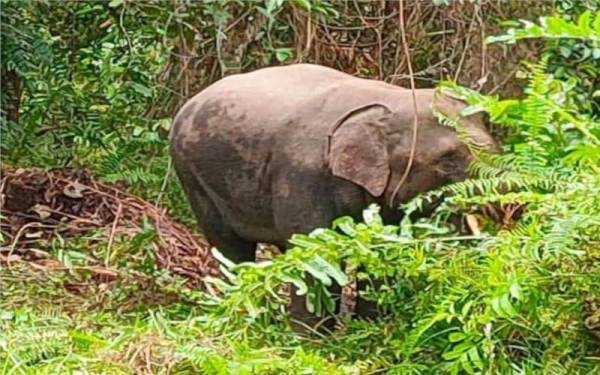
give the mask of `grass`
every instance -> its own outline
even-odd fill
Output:
[[[123,251],[109,272],[95,273],[96,258],[102,259],[102,252],[93,253],[102,246],[87,243],[81,239],[61,241],[62,247],[51,246],[45,261],[3,263],[0,270],[0,374],[43,374],[76,373],[129,374],[205,373],[210,374],[295,373],[298,368],[314,373],[336,372],[341,369],[329,361],[304,351],[301,347],[274,346],[257,350],[244,336],[244,332],[215,333],[214,322],[199,303],[203,295],[187,288],[184,280],[168,272],[147,266],[153,262],[150,254],[145,257],[131,256],[132,252]],[[78,261],[68,267],[58,260],[65,252]],[[114,245],[126,246],[126,242],[122,241]]]

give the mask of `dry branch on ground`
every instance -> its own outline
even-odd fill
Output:
[[[79,236],[94,230],[100,231],[102,237],[95,240],[106,243],[108,254],[116,238],[130,237],[141,231],[146,217],[154,226],[158,238],[153,244],[157,265],[189,279],[192,284],[199,285],[204,276],[218,273],[210,253],[210,246],[206,240],[173,220],[166,211],[124,191],[120,184],[106,184],[96,180],[87,170],[57,168],[46,171],[39,169],[19,169],[15,171],[3,170],[0,186],[2,214],[0,224],[4,242],[0,251],[0,262],[28,261],[40,265],[48,264],[48,259],[40,252],[36,250],[37,244],[57,236],[65,238]],[[109,264],[99,259],[96,273],[110,273]],[[62,266],[53,261],[52,267]]]

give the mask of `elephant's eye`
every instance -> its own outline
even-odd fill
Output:
[[[460,164],[459,159],[460,157],[458,153],[454,151],[449,151],[442,155],[439,160],[437,167],[438,170],[443,173],[448,174],[459,172]]]
[[[444,160],[443,160],[439,163],[438,168],[443,172],[448,173],[452,173],[458,169],[458,163],[452,160],[446,159]]]

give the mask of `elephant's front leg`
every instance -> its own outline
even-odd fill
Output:
[[[381,315],[381,310],[376,301],[366,300],[364,297],[364,293],[367,287],[371,290],[377,291],[384,285],[384,281],[380,279],[371,280],[357,281],[357,291],[356,304],[354,313],[357,318],[371,320],[375,319]]]
[[[297,295],[298,288],[291,284],[290,293],[289,317],[291,325],[294,331],[300,334],[308,334],[316,332],[321,333],[331,333],[334,329],[337,316],[340,311],[341,287],[334,282],[328,289],[335,302],[334,314],[332,315],[325,313],[324,316],[319,316],[309,311],[306,305],[306,295]],[[316,282],[312,276],[308,276],[305,280],[309,288]]]
[[[289,288],[290,303],[288,309],[290,324],[295,332],[301,334],[309,334],[313,332],[329,333],[334,329],[335,321],[335,317],[331,315],[327,315],[320,317],[310,312],[306,306],[306,295],[297,295],[298,290],[294,285],[290,283]],[[257,261],[271,259],[281,253],[281,249],[285,249],[285,245],[281,244],[259,244]],[[335,299],[335,314],[339,314],[339,302],[341,294],[341,288],[336,284],[327,289]],[[304,281],[310,286],[314,285],[315,281],[309,274]]]
[[[349,187],[353,194],[349,197],[346,191],[349,185],[342,181],[342,188],[338,187],[325,172],[315,170],[309,173],[285,175],[273,185],[280,188],[274,190],[287,192],[281,199],[274,200],[274,211],[275,224],[279,231],[281,238],[289,239],[293,235],[297,233],[309,233],[316,228],[327,228],[335,218],[352,211],[345,206],[344,202],[338,201],[345,197],[348,201],[356,195],[352,186]],[[306,304],[306,296],[300,296],[296,295],[297,289],[293,285],[290,287],[291,301],[289,308],[289,315],[293,329],[299,333],[308,333],[312,331],[332,331],[335,325],[336,317],[340,310],[341,287],[332,281],[333,285],[327,289],[335,299],[334,315],[318,316],[308,311]],[[307,274],[305,280],[308,285],[314,284],[315,280],[311,275]]]

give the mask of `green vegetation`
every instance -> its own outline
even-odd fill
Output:
[[[445,81],[438,88],[469,103],[466,113],[485,112],[505,136],[503,155],[481,154],[475,144],[469,144],[480,157],[472,166],[473,179],[422,195],[400,207],[410,213],[442,194],[446,200],[430,217],[417,219],[408,215],[399,225],[383,225],[375,205],[365,210],[363,223],[344,217],[307,235],[297,235],[290,241],[296,246],[281,257],[256,264],[233,265],[219,255],[225,279],[209,279],[208,293],[190,288],[183,279],[157,267],[152,248],[156,230],[150,225],[133,237],[116,237],[111,253],[118,255],[109,272],[96,270],[98,260],[108,259],[111,246],[98,246],[94,231],[76,239],[52,238],[41,251],[60,265],[20,262],[0,263],[0,369],[6,374],[107,373],[305,374],[419,373],[562,374],[600,372],[600,94],[600,13],[585,12],[572,20],[565,16],[546,18],[537,23],[516,24],[504,34],[487,39],[491,43],[520,43],[518,39],[543,38],[546,44],[545,54],[525,67],[526,88],[522,97],[503,99]],[[167,62],[161,59],[171,32],[178,36],[188,14],[170,27],[169,14],[136,5],[132,9],[153,19],[124,39],[122,31],[134,29],[132,12],[124,18],[122,1],[112,0],[109,11],[115,16],[106,33],[82,32],[91,25],[105,22],[107,14],[92,11],[98,4],[82,3],[73,9],[53,2],[47,12],[76,12],[81,22],[72,28],[56,23],[51,29],[38,27],[44,14],[14,10],[21,18],[2,18],[2,72],[16,72],[26,86],[18,120],[10,110],[15,103],[3,90],[2,161],[17,167],[71,165],[89,167],[105,180],[126,180],[132,191],[154,200],[165,197],[164,204],[183,220],[189,220],[187,207],[169,171],[165,139],[170,112],[163,112],[158,80]],[[334,283],[343,285],[353,278],[385,281],[382,289],[368,289],[368,298],[378,302],[387,314],[372,322],[342,318],[332,335],[296,336],[288,326],[282,287],[291,282],[307,295],[311,308],[318,313],[332,310],[333,301],[326,287]],[[334,14],[327,2],[294,1],[296,7],[328,16]],[[471,219],[465,229],[452,226],[447,218],[459,215]],[[461,120],[437,113],[442,122],[461,131]],[[265,9],[273,13],[291,5],[269,0]],[[210,8],[210,19],[217,23],[220,3],[215,1]],[[28,59],[35,53],[49,62],[40,65]],[[285,51],[278,49],[271,58],[284,59]],[[17,2],[2,2],[3,8],[19,6]],[[308,274],[316,280],[310,286],[304,282]],[[82,48],[73,56],[73,43]]]

